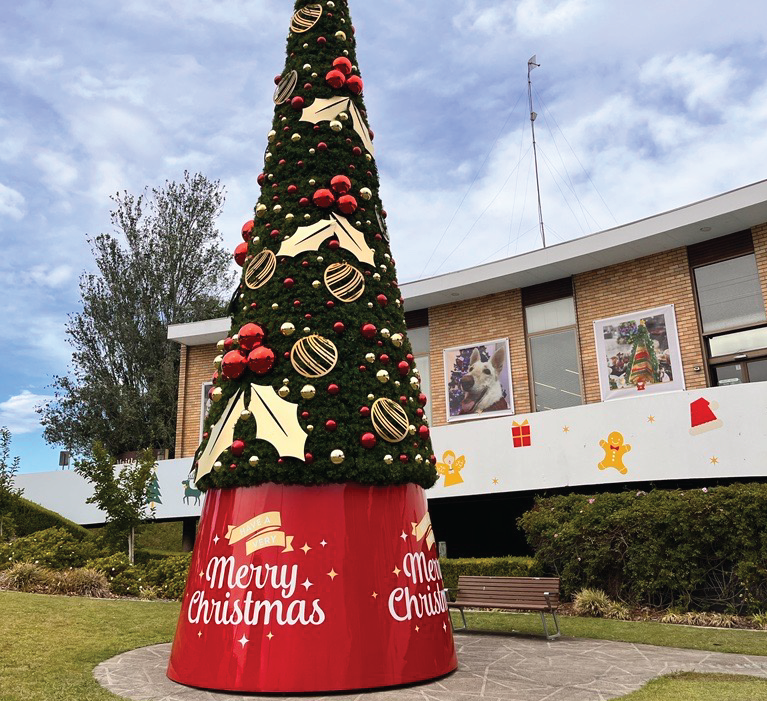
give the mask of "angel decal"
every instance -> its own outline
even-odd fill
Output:
[[[460,475],[465,465],[465,456],[461,456],[457,457],[453,451],[449,450],[443,453],[442,460],[436,464],[436,469],[439,474],[445,477],[444,487],[450,487],[461,483],[464,481]]]

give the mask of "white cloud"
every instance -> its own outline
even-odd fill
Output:
[[[43,181],[47,184],[49,188],[55,191],[63,192],[73,184],[77,178],[78,174],[77,168],[65,154],[47,150],[42,150],[34,159],[35,164],[41,171]]]
[[[22,390],[20,394],[12,396],[7,400],[0,403],[0,425],[5,426],[13,433],[17,434],[30,433],[37,431],[40,427],[39,417],[35,410],[36,407],[52,400],[53,396],[34,394],[27,390]]]
[[[15,220],[21,219],[25,213],[25,200],[24,195],[0,182],[0,218],[4,217],[8,217]]]
[[[559,2],[553,2],[549,0],[522,0],[517,4],[515,14],[517,30],[523,34],[534,36],[553,34],[561,34],[569,30],[574,22],[582,17],[590,5],[588,0],[563,0]]]

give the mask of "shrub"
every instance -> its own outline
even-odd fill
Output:
[[[573,610],[576,615],[587,617],[607,617],[614,603],[605,592],[599,589],[593,589],[585,588],[580,591],[574,596],[573,603]]]
[[[672,606],[734,612],[764,610],[767,602],[767,484],[736,484],[704,490],[654,490],[650,492],[608,493],[589,496],[575,494],[538,499],[534,508],[518,519],[541,567],[560,576],[563,593],[568,596],[584,588],[601,588],[611,597],[635,604],[663,608]]]
[[[138,597],[146,583],[146,572],[143,566],[137,565],[128,568],[111,578],[109,584],[112,593],[119,596],[125,596]]]
[[[452,590],[457,589],[459,575],[484,576],[533,576],[540,574],[538,566],[532,558],[526,557],[510,557],[484,558],[440,558],[440,566],[443,577],[444,586]]]
[[[110,594],[109,584],[104,574],[93,569],[82,568],[52,572],[52,582],[50,588],[51,593],[99,598],[108,598]]]
[[[87,561],[85,567],[98,571],[110,579],[123,572],[131,566],[126,553],[116,553],[111,555],[92,559]]]
[[[44,568],[36,564],[27,562],[18,562],[0,574],[0,586],[14,591],[40,593],[48,591],[51,581],[50,572]]]
[[[24,536],[54,527],[63,528],[78,537],[82,538],[88,535],[88,530],[60,515],[22,497],[21,497],[13,500],[9,514],[15,522],[17,536]]]
[[[165,599],[179,599],[183,596],[191,560],[191,553],[182,555],[167,557],[150,561],[146,566],[146,578],[149,585],[156,588],[158,596]]]
[[[752,616],[752,621],[756,627],[760,628],[767,631],[767,613],[757,613]]]
[[[90,559],[96,556],[98,551],[95,541],[89,537],[84,538],[73,535],[70,531],[63,528],[54,527],[22,537],[8,543],[0,544],[0,567],[7,567],[16,562],[30,562],[52,569],[64,569],[72,567],[81,567]]]

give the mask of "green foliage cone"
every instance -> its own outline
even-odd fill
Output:
[[[640,382],[655,383],[660,381],[659,365],[655,351],[654,344],[643,319],[635,335],[634,344],[628,378],[629,383],[634,384]]]
[[[287,59],[278,88],[286,88],[294,70],[298,76],[296,86],[285,103],[277,104],[266,153],[254,228],[249,235],[241,283],[232,301],[232,328],[222,355],[232,351],[249,352],[231,340],[245,324],[255,323],[266,333],[262,345],[274,352],[274,366],[261,375],[248,368],[237,378],[219,370],[215,377],[214,402],[205,423],[204,440],[197,453],[197,484],[201,489],[274,483],[309,485],[346,482],[379,485],[415,483],[427,488],[437,480],[418,378],[406,332],[403,308],[387,235],[363,97],[354,90],[359,74],[356,64],[354,32],[346,0],[318,4],[298,2],[287,44]],[[302,458],[282,455],[269,440],[260,439],[257,416],[235,417],[234,440],[245,443],[243,453],[235,455],[228,445],[222,445],[213,470],[204,471],[199,468],[214,452],[207,440],[214,441],[230,400],[241,392],[247,407],[253,398],[251,385],[275,389],[290,406],[307,437]],[[296,371],[289,356],[297,341],[315,334],[334,343],[339,358],[333,369],[319,377],[309,379]],[[386,398],[405,411],[407,435],[400,441],[387,442],[368,415],[376,399]],[[345,302],[330,291],[325,281],[326,271],[332,264],[348,264],[361,273],[365,290],[358,299]],[[361,233],[351,239],[336,235],[315,235],[313,249],[288,255],[279,251],[288,239],[323,221],[336,221]],[[270,258],[274,253],[276,268],[266,283],[254,290],[247,283],[259,258]],[[345,215],[338,199],[344,194],[330,185],[335,176],[347,176],[358,208]],[[334,89],[325,79],[339,57],[348,59],[352,68],[344,86]],[[331,98],[342,100],[342,109],[326,109],[327,118],[316,123],[301,118]],[[334,191],[335,203],[329,207],[315,205],[314,194],[321,189]],[[375,446],[363,447],[362,435],[375,434]],[[315,388],[315,396],[308,400],[301,392],[308,384]],[[376,328],[369,338],[361,332],[366,323]],[[296,328],[290,336],[280,332],[286,323]],[[342,463],[331,460],[333,450],[344,454]],[[373,254],[373,263],[363,261],[367,247]],[[296,33],[297,22],[312,26]],[[388,381],[381,382],[380,371],[388,372]]]

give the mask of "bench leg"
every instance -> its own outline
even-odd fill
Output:
[[[553,618],[556,628],[556,632],[550,635],[548,631],[547,623],[544,612],[540,611],[544,632],[545,637],[549,640],[555,640],[561,636],[558,619],[556,611],[551,611]]]
[[[451,625],[454,631],[457,630],[466,630],[467,628],[467,623],[465,617],[463,608],[460,608],[459,611],[461,615],[463,626],[460,628],[456,629],[452,622],[452,617],[450,618],[451,622]]]

